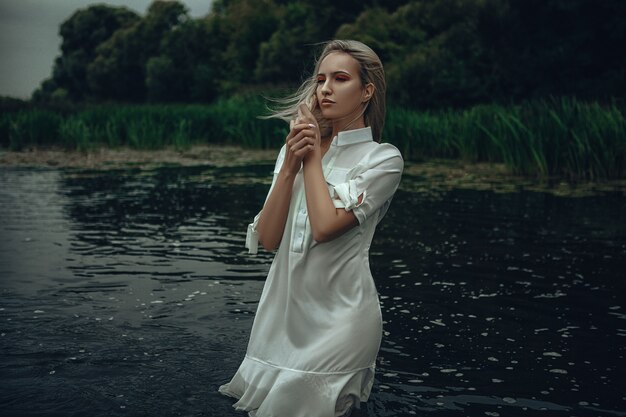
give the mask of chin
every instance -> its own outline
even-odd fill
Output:
[[[333,120],[338,118],[338,116],[335,111],[334,113],[332,110],[321,109],[321,113],[324,118],[328,120]]]
[[[320,112],[322,116],[326,119],[330,120],[332,117],[332,112],[330,112],[324,109],[320,109]]]

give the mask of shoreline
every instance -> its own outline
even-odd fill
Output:
[[[33,148],[23,151],[16,151],[0,150],[0,167],[40,167],[90,169],[102,170],[130,168],[151,169],[166,165],[194,166],[203,165],[225,166],[242,165],[254,162],[266,162],[275,160],[278,150],[252,150],[236,146],[224,145],[195,145],[183,150],[178,150],[172,147],[154,150],[140,150],[128,148],[109,148],[103,147],[87,151],[67,150],[60,148]]]
[[[247,165],[253,163],[273,163],[279,150],[258,150],[229,145],[195,145],[183,150],[178,150],[171,147],[157,150],[139,150],[127,148],[102,148],[86,151],[64,150],[60,148],[33,148],[23,151],[0,150],[0,167],[21,167],[70,169],[109,170],[135,168],[142,169],[153,169],[165,166],[193,166],[210,165],[218,167]],[[571,183],[558,179],[541,180],[514,175],[501,163],[476,163],[459,160],[447,160],[438,159],[421,162],[405,161],[404,175],[408,177],[417,177],[424,180],[419,188],[424,189],[423,183],[428,182],[428,191],[457,188],[480,190],[491,190],[495,192],[518,192],[522,190],[551,193],[559,196],[578,197],[592,196],[608,192],[617,192],[626,194],[626,179],[597,182]],[[405,189],[415,188],[409,184]]]

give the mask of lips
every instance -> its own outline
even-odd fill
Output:
[[[329,99],[323,99],[321,102],[321,104],[335,104],[335,102]]]

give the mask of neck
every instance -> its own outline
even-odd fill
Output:
[[[338,135],[339,132],[344,131],[357,129],[365,127],[364,114],[370,102],[366,102],[368,103],[358,105],[351,113],[346,116],[331,121],[332,123],[332,138]]]
[[[363,112],[358,112],[361,114],[353,115],[336,120],[332,120],[332,132],[331,139],[338,135],[339,132],[344,131],[357,129],[364,128],[365,124]]]

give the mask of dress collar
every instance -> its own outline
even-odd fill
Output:
[[[334,146],[346,146],[359,143],[372,141],[373,139],[371,129],[372,128],[368,126],[368,127],[357,129],[345,131],[340,131],[331,144]]]

